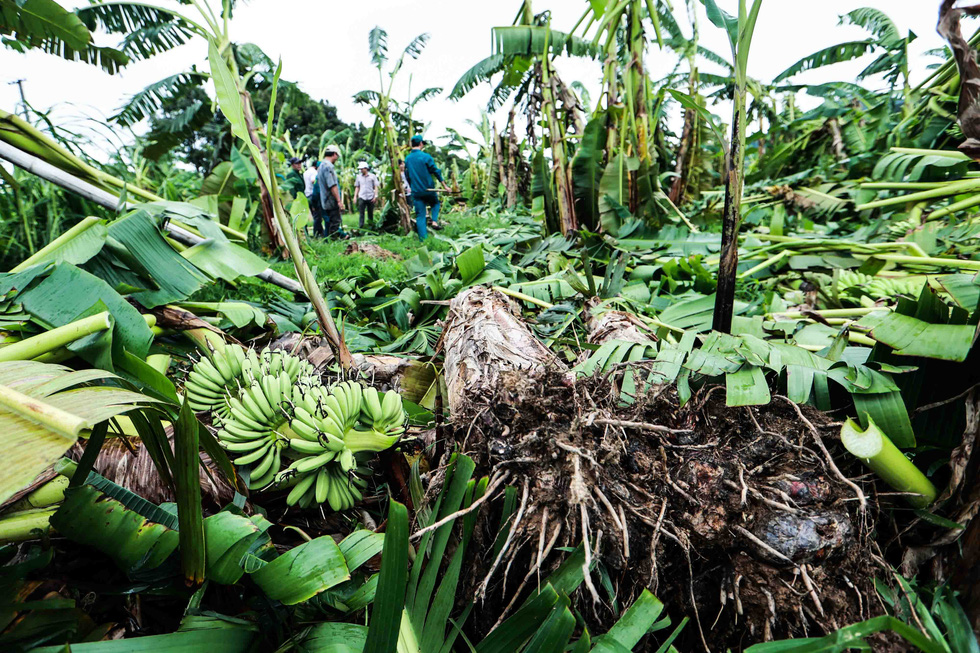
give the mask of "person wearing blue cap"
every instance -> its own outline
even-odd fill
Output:
[[[421,135],[414,135],[411,140],[412,150],[405,158],[405,169],[409,184],[412,190],[412,199],[416,214],[416,222],[417,230],[420,240],[425,240],[427,236],[427,209],[431,209],[432,225],[433,229],[439,230],[438,218],[441,205],[438,195],[435,190],[434,176],[442,185],[444,189],[448,190],[441,174],[432,156],[423,151],[424,141]]]

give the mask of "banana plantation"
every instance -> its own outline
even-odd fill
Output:
[[[48,86],[18,62],[56,60],[108,80],[150,60],[161,79],[119,102],[113,116],[65,121],[25,100],[0,110],[0,650],[13,652],[614,653],[910,651],[980,653],[980,29],[980,4],[932,0],[939,22],[910,25],[856,2],[838,19],[850,42],[829,31],[821,49],[760,78],[758,62],[772,34],[758,28],[776,0],[572,0],[507,2],[508,23],[464,26],[477,54],[440,87],[412,88],[442,35],[389,38],[384,10],[335,61],[364,71],[364,90],[315,100],[280,59],[235,36],[245,5],[234,0],[114,1],[0,0],[0,70]],[[443,188],[419,187],[412,157],[428,156]],[[441,200],[440,226],[426,233],[424,193]],[[427,114],[448,105],[456,121],[437,134]],[[807,85],[809,70],[832,76],[838,63],[859,72]],[[186,69],[170,67],[188,47],[207,56]],[[944,46],[916,56],[916,35],[929,34]],[[797,30],[827,7],[800,3]],[[331,239],[328,192],[344,222]],[[355,108],[372,118],[358,125],[339,118]],[[364,196],[366,167],[376,176],[376,195]]]

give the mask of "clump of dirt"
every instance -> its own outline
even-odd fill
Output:
[[[375,258],[383,260],[402,260],[401,256],[372,243],[364,243],[352,241],[343,253],[349,255],[359,253]]]
[[[492,548],[497,516],[486,515],[487,528],[476,536],[468,590],[484,599],[478,626],[488,630],[508,615],[530,590],[568,555],[563,552],[587,542],[587,557],[606,582],[586,581],[574,597],[578,608],[608,626],[616,619],[608,607],[612,591],[619,606],[626,607],[645,587],[654,592],[674,614],[690,615],[684,650],[739,650],[757,641],[823,634],[878,613],[873,584],[875,555],[869,535],[874,516],[857,485],[843,477],[829,458],[820,433],[830,427],[828,417],[778,398],[764,407],[726,407],[723,388],[704,389],[683,406],[673,388],[660,388],[630,406],[623,406],[612,384],[603,378],[574,381],[560,371],[532,377],[515,370],[503,374],[495,397],[473,397],[473,411],[460,410],[449,440],[475,459],[483,472],[518,489],[511,540],[495,558]]]

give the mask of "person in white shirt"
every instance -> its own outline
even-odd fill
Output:
[[[320,161],[314,159],[310,162],[308,170],[304,174],[303,176],[305,184],[305,189],[304,193],[308,200],[312,197],[314,186],[317,176],[317,169]]]
[[[316,184],[319,164],[319,160],[314,159],[310,162],[310,166],[303,176],[305,186],[304,193],[308,201],[310,211],[314,224],[322,224],[322,206]]]
[[[359,174],[357,175],[355,183],[355,194],[357,200],[359,215],[359,227],[364,229],[365,219],[365,212],[367,212],[369,222],[373,224],[374,216],[374,208],[378,197],[379,183],[377,176],[371,173],[367,163],[362,161],[358,165]]]

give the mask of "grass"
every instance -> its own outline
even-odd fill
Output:
[[[407,260],[417,255],[423,247],[416,234],[405,235],[386,233],[376,234],[369,233],[345,241],[307,238],[303,249],[308,262],[321,286],[328,289],[336,282],[343,279],[355,279],[364,275],[369,268],[374,268],[380,276],[391,282],[403,281],[408,276],[401,260],[379,260],[361,253],[344,254],[350,242],[373,243]],[[451,246],[443,239],[451,239],[464,234],[505,226],[507,218],[464,210],[441,215],[443,230],[436,232],[430,231],[424,246],[430,251],[451,251]],[[291,299],[286,292],[257,279],[243,278],[236,284],[219,283],[207,286],[194,295],[193,301],[218,301],[226,298],[259,302],[266,301],[276,295]],[[296,276],[291,262],[279,260],[269,264],[271,268],[292,278]],[[342,217],[347,231],[357,227],[358,214],[347,214]]]

